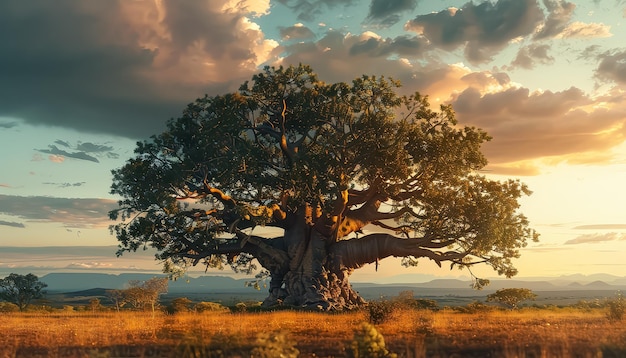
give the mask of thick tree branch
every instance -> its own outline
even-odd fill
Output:
[[[409,207],[405,207],[395,212],[380,212],[377,210],[382,202],[372,199],[369,203],[365,203],[361,208],[347,212],[340,226],[340,233],[342,237],[354,232],[361,230],[362,228],[371,223],[376,223],[377,226],[384,227],[380,222],[383,220],[395,219],[407,214],[419,219],[423,219],[424,217],[416,213]]]
[[[252,245],[256,247],[256,254],[263,254],[270,257],[277,265],[283,267],[287,267],[290,261],[289,257],[285,251],[281,249],[275,247],[267,243],[265,238],[244,233],[237,229],[236,233],[237,237],[241,240],[240,244],[241,248],[243,248],[248,245]]]
[[[431,259],[440,266],[443,261],[453,261],[457,262],[468,255],[464,252],[459,252],[452,250],[443,252],[431,250],[420,245],[423,241],[416,239],[406,239],[400,238],[387,234],[378,233],[365,236],[362,238],[339,241],[330,248],[332,254],[336,264],[349,269],[356,269],[367,263],[372,263],[389,256],[402,257],[412,256],[417,257],[425,257]]]

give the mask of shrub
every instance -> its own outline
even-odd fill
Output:
[[[195,305],[195,310],[198,312],[229,312],[229,309],[221,304],[213,302],[201,302]]]
[[[454,310],[455,310],[462,313],[469,313],[471,314],[481,312],[486,312],[493,311],[495,308],[492,306],[476,301],[473,302],[468,304],[464,306],[455,307]]]
[[[388,320],[392,317],[395,307],[393,302],[387,301],[373,301],[368,304],[367,308],[369,313],[369,321],[374,324],[379,324],[384,322]]]
[[[0,312],[15,312],[19,311],[19,306],[18,306],[15,304],[8,302],[0,302]]]
[[[353,341],[351,342],[350,349],[351,356],[355,358],[396,358],[397,355],[388,351],[385,346],[384,336],[378,332],[374,326],[364,321],[356,332],[355,332]]]
[[[295,347],[295,343],[287,338],[287,335],[283,332],[274,332],[272,333],[261,333],[257,336],[256,347],[251,351],[251,356],[257,358],[273,358],[277,357],[294,358],[298,357],[300,351]]]
[[[168,313],[178,313],[189,312],[190,310],[190,306],[193,302],[189,299],[185,297],[178,297],[174,299],[173,299],[170,304],[167,308]]]
[[[616,298],[608,300],[606,305],[607,305],[608,310],[607,314],[607,318],[612,321],[618,321],[622,320],[626,311],[626,301],[623,296],[622,292],[617,292]]]

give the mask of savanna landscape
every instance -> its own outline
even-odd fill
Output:
[[[104,307],[97,296],[84,305],[30,305],[30,300],[43,299],[45,286],[35,275],[10,275],[1,280],[3,299],[16,304],[2,303],[2,355],[8,357],[617,357],[626,355],[626,328],[623,323],[625,302],[622,296],[564,306],[550,305],[520,306],[521,302],[537,297],[530,289],[501,289],[487,296],[487,301],[440,308],[434,301],[403,294],[394,299],[367,301],[349,281],[350,274],[367,264],[379,265],[379,260],[397,256],[407,268],[426,261],[469,272],[473,289],[488,287],[490,280],[474,275],[473,267],[484,266],[509,279],[519,273],[514,263],[527,243],[539,241],[539,236],[520,209],[520,200],[533,192],[519,180],[496,180],[483,174],[487,161],[480,146],[492,138],[480,128],[460,125],[451,106],[443,105],[433,111],[427,96],[397,94],[400,83],[389,78],[363,75],[350,84],[321,82],[310,66],[266,67],[232,94],[202,97],[187,106],[180,118],[169,120],[166,131],[136,144],[135,156],[113,172],[111,193],[119,197],[118,206],[109,212],[110,230],[119,242],[118,257],[151,247],[162,264],[165,277],[130,281],[125,289],[107,290],[103,296],[114,306]],[[223,306],[215,302],[196,302],[180,296],[162,304],[159,298],[167,292],[168,279],[183,278],[188,269],[197,265],[256,276],[246,284],[268,293],[262,301]]]
[[[619,29],[626,18],[626,0],[496,0],[431,2],[416,0],[357,0],[65,1],[0,2],[0,94],[0,142],[4,144],[0,198],[0,358],[152,358],[256,357],[445,358],[482,357],[525,358],[626,358],[626,306],[623,256],[626,231],[623,215],[626,171],[626,53]]]
[[[581,303],[564,307],[522,307],[514,310],[476,302],[462,307],[424,308],[416,305],[420,300],[393,300],[382,302],[373,302],[370,307],[355,311],[330,313],[287,310],[260,311],[250,303],[226,309],[218,303],[203,312],[184,309],[176,312],[123,310],[118,312],[111,308],[89,306],[2,313],[0,331],[3,343],[0,352],[1,357],[393,357],[465,357],[624,357],[626,353],[626,326],[623,318],[624,306],[611,306],[604,302]]]

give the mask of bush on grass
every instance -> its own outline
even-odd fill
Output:
[[[300,352],[295,346],[295,342],[291,341],[284,332],[280,331],[279,332],[265,333],[261,333],[257,336],[256,345],[251,352],[251,356],[257,358],[273,358],[277,357],[294,358],[298,357]]]
[[[226,307],[221,304],[214,302],[199,302],[199,303],[195,305],[195,310],[198,312],[230,312],[230,310]]]
[[[454,310],[463,313],[467,313],[472,314],[482,312],[488,312],[496,310],[496,307],[489,305],[483,303],[478,301],[474,301],[474,302],[468,304],[464,306],[462,306],[454,307]]]
[[[15,312],[19,311],[19,307],[16,305],[12,303],[8,302],[0,302],[0,312]]]
[[[358,358],[395,358],[398,356],[394,353],[392,353],[386,348],[383,335],[378,332],[374,326],[366,322],[363,322],[355,333],[354,338],[350,346],[350,351],[351,357]]]
[[[191,310],[190,308],[193,301],[185,297],[178,297],[174,299],[173,299],[168,306],[167,305],[166,311],[171,314],[182,313],[188,312]]]
[[[607,300],[606,306],[608,307],[607,318],[611,321],[621,321],[623,318],[626,311],[626,301],[622,293],[618,292],[615,298]]]
[[[382,300],[380,301],[373,301],[369,302],[367,308],[369,315],[369,319],[370,323],[375,324],[380,324],[385,322],[391,319],[396,307],[394,302]]]

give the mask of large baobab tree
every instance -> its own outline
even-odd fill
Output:
[[[180,118],[168,121],[168,130],[136,145],[135,156],[122,168],[115,170],[111,193],[121,196],[118,208],[109,214],[118,223],[111,228],[121,244],[118,254],[144,247],[153,247],[169,272],[200,263],[213,267],[231,266],[234,270],[252,273],[259,263],[271,277],[266,305],[280,304],[321,309],[343,309],[364,303],[347,280],[354,269],[390,256],[403,257],[403,265],[413,265],[424,259],[461,268],[484,263],[506,277],[517,274],[511,260],[519,256],[519,249],[538,237],[519,210],[518,199],[530,191],[519,181],[491,181],[478,173],[487,163],[480,149],[489,136],[479,129],[457,125],[452,107],[442,106],[438,112],[430,109],[427,98],[420,95],[400,96],[395,91],[399,84],[384,78],[364,76],[349,83],[322,83],[307,65],[295,67],[266,68],[233,93],[199,99],[188,105]]]

